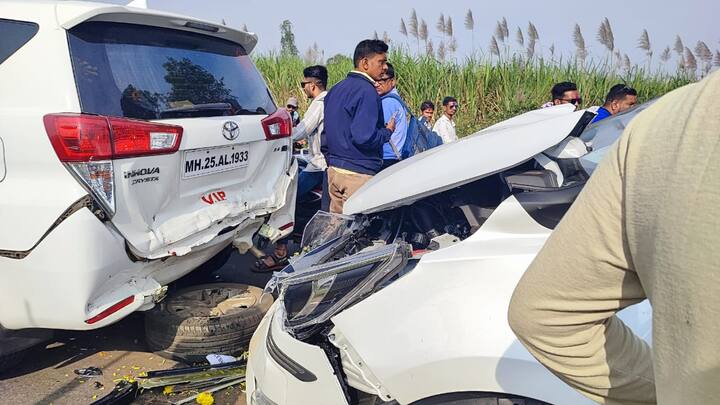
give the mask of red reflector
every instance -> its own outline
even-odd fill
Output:
[[[49,114],[44,117],[45,127],[52,145],[61,161],[66,162],[83,162],[124,158],[128,157],[174,153],[178,150],[182,136],[183,128],[179,126],[155,123],[143,121],[93,115],[67,113],[69,114]]]
[[[111,306],[97,315],[85,321],[85,323],[89,324],[93,324],[109,316],[123,308],[134,302],[134,296],[130,296]]]
[[[289,137],[292,131],[292,121],[288,112],[284,109],[278,109],[276,112],[261,120],[261,124],[266,136],[266,140],[271,140]]]
[[[61,161],[66,162],[84,162],[98,160],[107,160],[112,158],[112,150],[110,130],[106,117],[76,114],[52,114],[44,116],[44,124],[52,145]]]
[[[291,223],[288,223],[279,227],[278,229],[281,231],[285,230],[294,226],[294,222],[289,222]]]

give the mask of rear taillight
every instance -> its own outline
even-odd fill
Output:
[[[115,212],[113,159],[174,153],[178,150],[184,129],[179,126],[102,116],[71,113],[66,114],[49,114],[44,117],[44,124],[51,143],[60,161],[66,163],[85,184],[103,205],[110,215]]]
[[[44,124],[51,142],[60,160],[64,162],[83,162],[118,159],[130,157],[173,153],[178,150],[182,136],[183,128],[179,126],[118,118],[80,114],[51,114],[44,117]]]
[[[292,131],[292,121],[288,112],[283,109],[278,109],[276,112],[261,120],[261,123],[267,140],[271,140],[289,137]]]

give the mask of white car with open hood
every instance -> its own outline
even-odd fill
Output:
[[[588,126],[595,114],[566,105],[529,112],[450,144],[446,144],[399,163],[378,174],[346,202],[343,215],[318,214],[306,228],[302,243],[310,248],[270,281],[266,289],[278,297],[252,338],[247,373],[247,398],[249,404],[370,404],[387,402],[405,404],[573,404],[590,402],[544,368],[519,344],[507,322],[507,308],[516,283],[583,187],[599,159],[628,123],[645,105],[621,115]],[[639,336],[650,339],[651,310],[647,301],[620,314]]]
[[[256,35],[218,24],[163,12],[109,4],[66,1],[4,1],[0,3],[0,86],[3,90],[0,99],[0,331],[30,328],[94,329],[115,322],[134,311],[150,309],[163,296],[167,285],[201,265],[231,243],[245,250],[252,246],[252,236],[262,227],[264,235],[275,240],[292,232],[296,169],[290,147],[291,120],[285,110],[277,108],[265,82],[248,55],[257,43]]]

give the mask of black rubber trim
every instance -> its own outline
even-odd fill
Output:
[[[282,352],[275,342],[272,335],[272,320],[268,331],[266,345],[267,349],[270,355],[280,366],[302,382],[313,382],[317,380],[317,377],[310,371],[305,368]]]
[[[22,259],[28,256],[51,232],[65,220],[73,214],[83,208],[87,208],[92,210],[93,204],[92,198],[88,195],[86,195],[78,200],[62,213],[42,236],[30,249],[24,251],[4,250],[0,250],[0,257],[7,257],[13,259]]]
[[[574,127],[571,131],[568,136],[576,137],[580,137],[580,136],[585,129],[592,121],[596,115],[595,113],[589,111],[585,111]]]
[[[584,187],[585,182],[560,188],[538,191],[529,191],[516,194],[515,196],[517,200],[526,212],[537,222],[541,225],[549,229],[554,229],[568,210]]]

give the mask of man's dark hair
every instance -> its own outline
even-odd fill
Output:
[[[552,100],[562,99],[565,92],[570,91],[574,91],[578,90],[576,84],[571,82],[561,82],[554,85],[551,90]]]
[[[358,44],[355,49],[353,58],[354,66],[358,67],[361,60],[374,54],[387,53],[388,49],[388,45],[383,41],[379,40],[367,39],[369,40],[364,40],[359,43]]]
[[[315,65],[307,67],[303,70],[303,74],[305,78],[311,78],[316,79],[320,88],[321,86],[324,90],[327,86],[328,76],[328,72],[325,66],[319,65]]]
[[[444,106],[445,106],[449,104],[451,102],[457,102],[456,98],[455,98],[451,96],[447,96],[443,99],[442,104]]]
[[[387,72],[386,70],[387,78],[390,79],[394,79],[395,77],[395,71],[393,65],[389,62],[387,62]]]
[[[422,102],[420,107],[420,111],[423,111],[430,108],[434,110],[435,108],[435,106],[433,102],[428,100]]]
[[[605,106],[611,103],[614,101],[618,101],[624,99],[628,95],[637,96],[637,91],[634,89],[624,84],[617,84],[612,86],[605,99]]]

